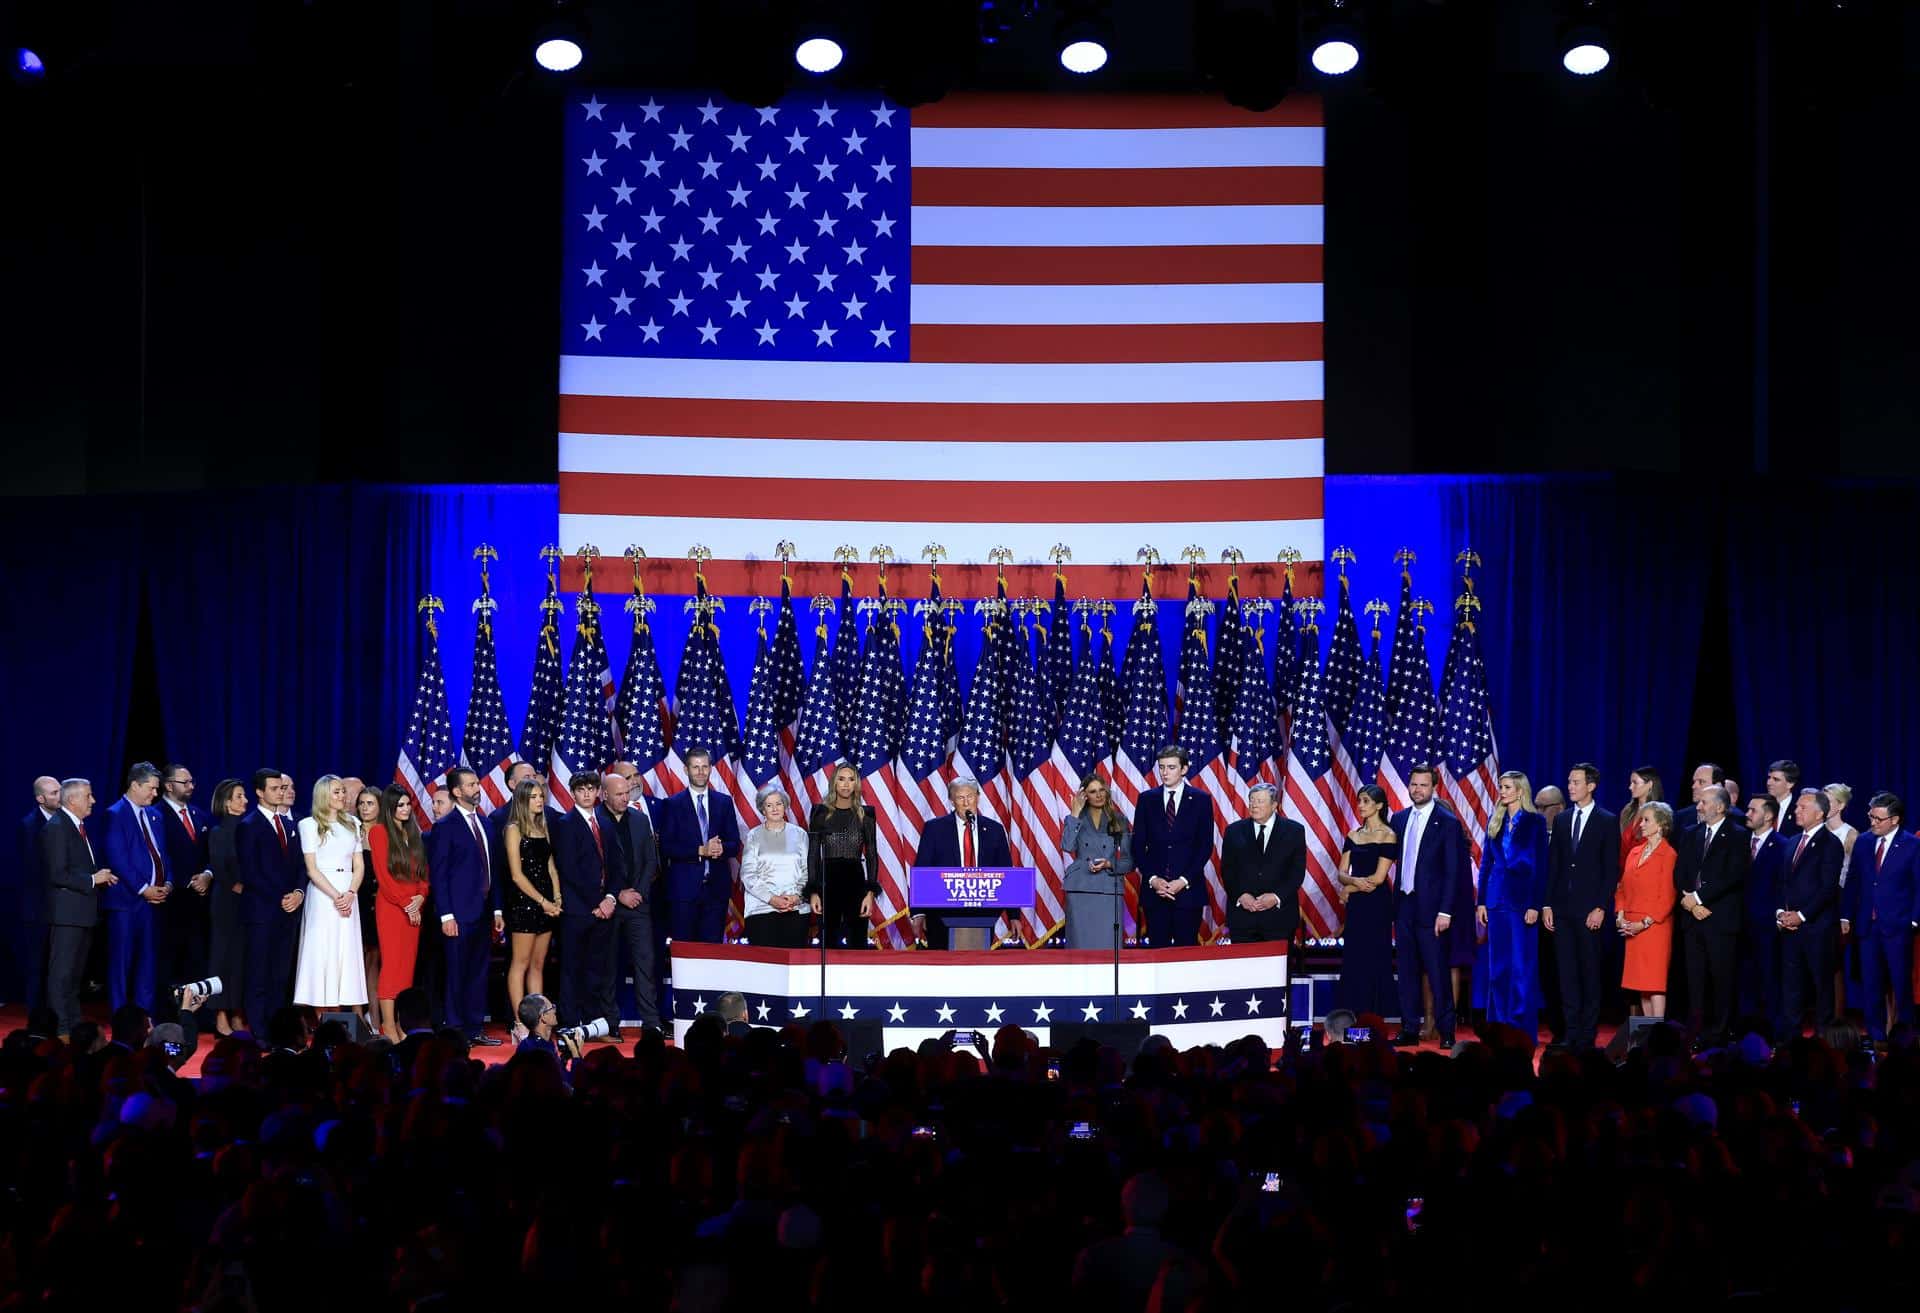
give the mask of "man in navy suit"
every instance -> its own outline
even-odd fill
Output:
[[[476,772],[462,766],[449,769],[446,787],[455,805],[427,834],[426,844],[430,874],[440,918],[445,975],[444,1002],[445,1024],[462,1030],[470,1044],[492,1047],[504,1042],[484,1031],[487,974],[493,937],[504,930],[503,891],[491,878],[492,860],[479,809],[481,786]]]
[[[89,781],[73,777],[60,784],[61,809],[41,829],[39,857],[45,895],[44,917],[49,929],[47,996],[56,1015],[59,1038],[65,1041],[81,1018],[79,990],[93,931],[99,917],[99,889],[115,886],[119,877],[100,860],[102,854],[84,824],[94,808],[94,798]]]
[[[291,1001],[292,977],[307,879],[299,834],[292,818],[280,809],[291,806],[293,787],[291,778],[270,767],[255,771],[252,784],[258,806],[248,811],[236,827],[235,852],[241,875],[240,917],[246,936],[245,1009],[256,1038],[264,1043],[271,1016]]]
[[[1455,1042],[1456,1022],[1450,974],[1452,919],[1463,903],[1461,884],[1467,877],[1461,855],[1465,850],[1463,833],[1457,818],[1433,799],[1437,775],[1432,767],[1418,764],[1408,772],[1407,784],[1410,806],[1392,817],[1390,823],[1400,841],[1401,858],[1396,867],[1394,900],[1397,973],[1401,1006],[1401,1030],[1392,1043],[1398,1048],[1418,1045],[1422,1010],[1421,980],[1426,979],[1434,1001],[1434,1022],[1441,1045],[1449,1047]],[[1462,932],[1471,933],[1470,922]]]
[[[1800,832],[1790,840],[1790,849],[1777,886],[1775,922],[1780,943],[1782,1012],[1776,1022],[1775,1042],[1784,1042],[1799,1034],[1803,1015],[1811,1003],[1816,1026],[1835,1019],[1834,975],[1837,960],[1840,882],[1844,851],[1840,838],[1824,826],[1831,802],[1823,792],[1809,788],[1801,790],[1794,805]]]
[[[45,1004],[48,933],[46,917],[47,890],[40,850],[40,836],[47,823],[60,812],[61,782],[50,776],[40,776],[33,781],[34,805],[20,822],[18,884],[4,904],[12,914],[13,950],[10,959],[17,977],[0,986],[7,998],[23,1001],[30,1011]]]
[[[1741,1005],[1744,1014],[1761,1017],[1769,1027],[1782,1010],[1780,990],[1779,936],[1775,922],[1778,880],[1791,844],[1777,832],[1778,802],[1769,794],[1761,793],[1748,800],[1747,811],[1750,863],[1745,896],[1744,932],[1741,954]]]
[[[1550,838],[1547,906],[1543,910],[1543,923],[1552,934],[1566,1022],[1566,1044],[1577,1051],[1594,1048],[1603,986],[1602,966],[1621,866],[1618,816],[1597,805],[1598,767],[1583,761],[1570,769],[1566,791],[1570,806],[1555,819]]]
[[[1010,867],[1014,863],[1005,829],[997,820],[977,814],[981,788],[975,780],[963,776],[954,778],[948,785],[950,817],[932,819],[922,832],[914,862],[915,866],[974,867]],[[914,911],[912,915],[916,936],[924,948],[943,950],[949,948],[949,937],[944,920],[937,911]]]
[[[1905,806],[1898,796],[1884,791],[1874,795],[1868,806],[1869,833],[1856,840],[1846,886],[1842,892],[1842,933],[1852,933],[1858,943],[1867,1022],[1872,1040],[1886,1040],[1889,994],[1895,1023],[1911,1026],[1916,1021],[1912,975],[1914,935],[1920,928],[1920,840],[1901,829]]]
[[[132,1002],[152,1013],[155,1009],[162,908],[172,893],[171,871],[160,844],[160,819],[153,805],[159,789],[159,771],[148,761],[130,767],[125,795],[107,808],[104,841],[106,865],[122,878],[107,888],[101,899],[107,927],[107,980],[111,1002],[116,1010]]]
[[[210,893],[213,881],[209,848],[210,814],[192,802],[195,783],[190,769],[177,763],[168,763],[161,771],[162,796],[158,809],[162,847],[174,877],[175,891],[162,909],[159,961],[162,987],[202,978],[208,973],[210,942]],[[162,997],[162,1012],[170,1013],[170,997]]]
[[[1736,955],[1744,908],[1744,892],[1752,857],[1744,833],[1728,815],[1729,797],[1721,784],[1703,784],[1697,797],[1698,824],[1680,837],[1674,879],[1681,898],[1674,914],[1683,940],[1691,1026],[1699,1040],[1711,1044],[1729,1039],[1736,991]]]
[[[1233,943],[1291,942],[1299,922],[1299,895],[1305,877],[1305,830],[1301,824],[1277,815],[1278,789],[1265,781],[1250,786],[1247,797],[1249,816],[1227,825],[1222,844],[1222,878],[1228,900],[1227,929]]]
[[[1798,763],[1790,759],[1780,759],[1770,763],[1765,778],[1765,789],[1778,805],[1778,819],[1776,828],[1783,838],[1790,838],[1798,834],[1801,828],[1796,818],[1797,801],[1795,795],[1802,773]]]
[[[705,748],[693,748],[683,757],[690,787],[660,803],[657,817],[660,854],[665,864],[665,893],[671,938],[677,941],[716,943],[723,941],[732,883],[732,865],[741,853],[741,838],[731,799],[709,787],[712,766],[711,755]]]
[[[570,810],[548,809],[548,825],[560,889],[561,978],[558,1002],[562,1023],[574,1027],[604,1016],[610,1028],[617,1029],[619,1019],[614,987],[617,948],[616,917],[624,859],[608,815],[599,806],[603,783],[599,773],[583,769],[570,778],[573,806]]]
[[[1142,793],[1136,805],[1132,853],[1142,886],[1140,899],[1149,944],[1155,948],[1197,945],[1207,898],[1204,867],[1211,857],[1215,814],[1211,797],[1187,783],[1189,756],[1184,746],[1172,745],[1162,749],[1155,760],[1160,786]]]

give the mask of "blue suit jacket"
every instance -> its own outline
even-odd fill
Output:
[[[1490,909],[1535,910],[1542,906],[1546,890],[1548,834],[1544,818],[1537,813],[1521,811],[1509,816],[1498,836],[1489,836],[1484,844],[1480,877],[1479,904]]]
[[[144,811],[157,848],[163,843],[161,821],[153,806],[137,809],[124,795],[106,809],[103,842],[106,864],[119,878],[118,882],[101,890],[101,908],[109,913],[152,909],[153,905],[138,896],[139,890],[150,883],[170,884],[171,876],[165,849],[161,847],[157,873],[152,854],[135,818],[137,811]]]
[[[240,908],[242,924],[263,924],[282,914],[279,902],[289,892],[305,890],[307,880],[296,818],[286,816],[287,848],[283,854],[273,821],[256,805],[240,818],[235,834],[235,850],[243,886]]]
[[[213,824],[210,814],[190,802],[187,809],[195,829],[195,837],[190,839],[171,805],[161,802],[152,809],[160,815],[161,823],[156,832],[174,877],[183,883],[211,868],[209,837]]]
[[[1757,853],[1753,854],[1747,880],[1746,905],[1749,922],[1763,926],[1772,926],[1776,911],[1781,906],[1778,895],[1779,879],[1792,844],[1775,830],[1769,830]],[[1751,848],[1751,834],[1746,840]]]
[[[1822,825],[1809,833],[1811,837],[1797,865],[1793,857],[1802,838],[1798,834],[1788,840],[1776,890],[1776,907],[1799,912],[1806,922],[1803,931],[1837,928],[1840,889],[1839,879],[1844,853],[1841,840]]]
[[[914,865],[958,867],[962,861],[959,826],[951,812],[929,821],[922,833],[915,858]],[[975,865],[981,867],[1009,867],[1014,865],[1006,832],[1001,823],[977,812]]]
[[[493,902],[489,858],[457,807],[426,833],[425,842],[437,915],[444,918],[451,915],[456,922],[466,924],[486,919]]]
[[[1169,880],[1185,878],[1189,884],[1174,900],[1178,905],[1206,900],[1204,869],[1213,852],[1214,806],[1212,798],[1188,781],[1172,825],[1165,816],[1166,792],[1162,786],[1141,792],[1136,808],[1131,854],[1143,889],[1149,879],[1156,876]]]
[[[1870,832],[1861,834],[1856,841],[1846,886],[1842,892],[1842,918],[1850,921],[1856,934],[1870,930],[1887,935],[1910,934],[1920,917],[1920,837],[1904,831],[1894,831],[1884,864],[1875,864],[1878,841]]]
[[[661,856],[668,880],[683,887],[711,880],[731,886],[729,859],[739,858],[742,845],[733,801],[724,791],[711,787],[708,792],[709,834],[722,840],[723,856],[717,859],[703,859],[696,855],[701,843],[700,828],[691,790],[684,790],[662,801],[653,812]]]
[[[548,808],[547,822],[561,893],[563,917],[575,919],[586,919],[607,894],[617,893],[614,877],[614,863],[605,860],[582,811]],[[609,818],[603,808],[595,807],[595,814],[603,842],[608,846],[607,857],[612,857],[615,840]]]
[[[1461,858],[1466,849],[1462,830],[1456,817],[1436,800],[1432,807],[1415,861],[1413,897],[1418,917],[1423,924],[1442,914],[1458,918],[1462,907],[1462,883],[1465,879],[1465,864]],[[1390,823],[1401,842],[1403,861],[1409,811],[1403,811],[1392,816]],[[1396,909],[1404,896],[1400,892],[1400,873],[1396,870],[1394,880]]]

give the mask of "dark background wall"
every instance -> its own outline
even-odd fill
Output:
[[[1909,129],[1920,117],[1920,5],[1733,0],[1626,4],[1616,69],[1578,84],[1554,64],[1554,7],[1534,0],[1399,0],[1382,7],[1366,83],[1329,89],[1328,467],[1335,472],[1771,469],[1867,475],[1920,470],[1912,379],[1920,375]],[[65,493],[302,482],[546,482],[552,480],[558,102],[525,72],[522,10],[515,2],[9,0],[0,27],[23,34],[61,13],[58,35],[86,61],[35,89],[0,89],[0,422],[11,493]],[[712,74],[722,53],[709,28],[743,0],[596,6],[600,78],[629,84],[690,82]],[[1117,0],[1114,63],[1086,88],[1199,87],[1190,4]],[[955,42],[955,87],[1056,86],[1043,14],[991,51]]]

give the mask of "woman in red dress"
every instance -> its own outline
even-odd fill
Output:
[[[368,831],[369,846],[377,884],[376,920],[380,952],[378,994],[381,1034],[396,1044],[403,1038],[395,1023],[394,1004],[399,992],[412,986],[422,922],[421,909],[429,890],[428,869],[421,832],[413,817],[411,797],[402,789],[390,785],[381,796],[380,821]]]
[[[1637,816],[1637,842],[1627,851],[1616,896],[1616,929],[1626,940],[1622,987],[1639,993],[1641,1015],[1664,1018],[1671,958],[1672,912],[1677,900],[1674,878],[1676,851],[1670,841],[1674,813],[1664,801],[1642,802]]]

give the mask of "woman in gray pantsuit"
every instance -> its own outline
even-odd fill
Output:
[[[1124,890],[1124,876],[1134,869],[1126,821],[1112,804],[1107,782],[1096,774],[1083,779],[1063,826],[1062,849],[1073,858],[1063,877],[1067,898],[1067,935],[1070,948],[1112,952],[1116,946],[1117,909]]]

